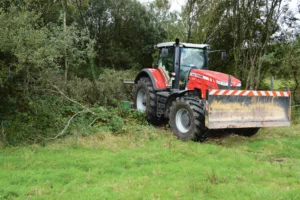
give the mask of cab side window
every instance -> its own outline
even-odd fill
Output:
[[[173,61],[174,63],[174,48],[172,47],[170,48],[168,48],[168,57],[164,57],[164,58],[160,56],[158,65],[162,68],[167,72],[167,75],[170,75],[168,74],[174,71]]]

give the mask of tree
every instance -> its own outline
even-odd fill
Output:
[[[155,26],[160,29],[164,30],[166,33],[166,38],[162,38],[167,40],[165,41],[175,41],[176,37],[177,38],[185,39],[185,34],[182,30],[184,26],[184,25],[180,19],[180,15],[181,14],[176,11],[170,11],[171,4],[169,0],[164,0],[162,1],[156,0],[151,3],[150,4],[150,8],[149,12],[151,12],[153,16],[155,16],[156,20],[155,21]]]
[[[63,27],[54,25],[46,27],[41,25],[41,19],[40,15],[33,11],[29,11],[13,6],[6,12],[0,9],[0,25],[1,29],[0,34],[0,76],[1,104],[5,105],[8,100],[10,95],[17,99],[31,98],[29,94],[32,88],[36,86],[38,80],[49,71],[55,71],[60,72],[62,68],[62,63],[65,47],[67,47],[68,61],[69,65],[75,68],[85,64],[89,61],[89,56],[93,55],[93,42],[90,40],[88,32],[79,30],[74,24],[69,26],[70,31],[66,35],[62,32]]]
[[[232,8],[232,12],[227,13],[232,16],[234,23],[232,23],[233,30],[232,32],[234,36],[234,52],[235,60],[239,63],[243,63],[242,70],[247,69],[248,72],[246,82],[246,89],[257,89],[261,81],[262,61],[262,57],[267,54],[267,49],[268,45],[271,40],[271,36],[276,31],[278,19],[281,13],[281,0],[275,0],[271,1],[267,0],[259,0],[261,1],[252,0],[250,1],[243,0],[239,1],[234,1]],[[236,73],[238,73],[238,64],[235,68]]]
[[[127,0],[123,1],[119,0],[109,0],[101,1],[91,0],[87,9],[83,12],[84,20],[81,21],[81,25],[87,27],[96,42],[96,60],[98,66],[111,66],[116,69],[142,68],[151,66],[152,60],[151,56],[154,50],[153,46],[165,37],[165,33],[158,22],[155,15],[138,2],[131,0]]]

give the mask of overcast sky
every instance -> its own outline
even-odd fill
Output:
[[[181,6],[185,4],[186,0],[170,0],[171,2],[171,11],[174,11],[175,10],[180,12],[181,10]],[[139,1],[146,4],[153,1],[154,0],[137,0]]]
[[[181,10],[181,6],[185,4],[186,0],[170,0],[171,2],[171,11],[174,11],[175,10],[180,12]],[[300,4],[300,0],[291,0],[291,2],[290,3],[290,8],[294,11],[296,11],[297,7],[297,2],[299,2]],[[147,3],[146,4],[154,0],[137,0],[143,3]],[[290,0],[287,0],[289,1],[290,1]]]

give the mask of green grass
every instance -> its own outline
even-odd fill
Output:
[[[233,135],[229,135],[219,138],[210,138],[206,143],[184,142],[175,139],[167,130],[144,126],[132,127],[126,127],[126,132],[117,136],[113,136],[104,130],[88,137],[74,136],[47,144],[45,146],[35,145],[23,147],[8,147],[0,146],[0,199],[273,199],[300,199],[300,125],[295,125],[290,127],[268,128],[263,129],[256,135],[250,138]]]

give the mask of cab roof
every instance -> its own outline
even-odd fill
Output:
[[[209,45],[207,44],[201,44],[185,43],[179,43],[179,46],[182,47],[197,48],[209,48]],[[160,43],[154,46],[156,48],[171,47],[175,45],[175,42],[163,42],[165,43]]]

